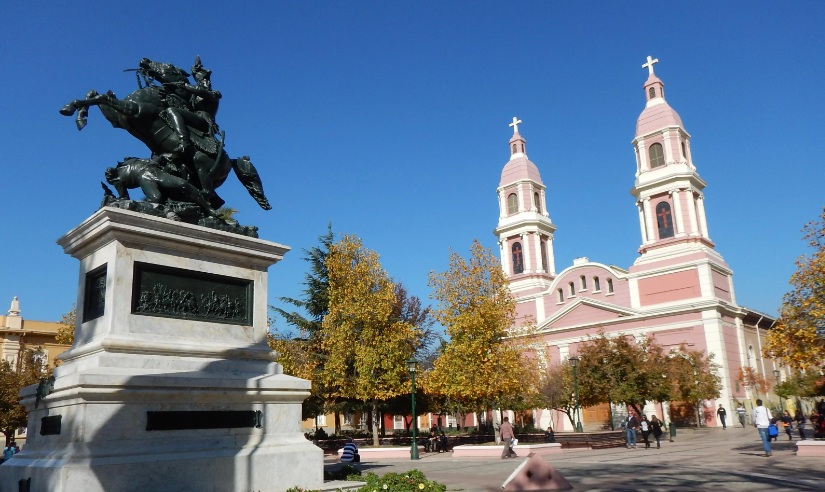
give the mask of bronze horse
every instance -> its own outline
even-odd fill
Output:
[[[79,131],[85,127],[89,106],[97,106],[113,127],[124,129],[145,144],[154,155],[174,153],[181,143],[180,138],[161,117],[161,113],[167,106],[162,91],[175,95],[175,84],[187,81],[188,73],[172,64],[158,63],[143,57],[139,64],[138,74],[147,81],[147,85],[136,90],[123,99],[119,99],[110,91],[106,94],[99,94],[93,90],[86,94],[86,98],[72,101],[60,110],[61,115],[71,116],[77,112],[76,121]],[[220,207],[224,202],[214,191],[223,184],[232,170],[250,194],[264,210],[270,210],[271,206],[266,197],[257,171],[247,156],[231,160],[211,135],[201,137],[215,141],[214,152],[198,149],[180,156],[185,164],[194,170],[199,182],[194,184],[214,208]],[[152,81],[159,81],[163,86],[152,85]]]

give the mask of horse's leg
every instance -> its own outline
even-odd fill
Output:
[[[139,180],[139,185],[145,196],[147,200],[152,203],[160,203],[164,202],[163,195],[160,190],[159,184],[153,180],[144,177],[144,178]]]
[[[211,203],[213,203],[212,197],[214,196],[214,186],[212,176],[210,171],[215,161],[205,153],[198,151],[193,158],[192,161],[195,167],[201,187],[201,192],[204,198]]]
[[[247,157],[244,157],[232,160],[234,171],[239,180],[244,186],[250,194],[264,210],[269,210],[272,208],[267,199],[264,193],[262,183],[255,167]]]
[[[119,113],[134,117],[140,116],[142,108],[140,104],[132,101],[118,99],[111,93],[100,95],[92,90],[87,95],[87,99],[78,100],[74,100],[59,110],[60,114],[67,116],[72,116],[79,108],[80,112],[76,120],[79,131],[86,125],[86,115],[89,113],[87,107],[97,105],[105,105],[112,108]]]

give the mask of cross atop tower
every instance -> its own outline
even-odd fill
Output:
[[[643,64],[642,67],[644,68],[648,68],[649,70],[649,74],[652,75],[654,74],[654,70],[653,66],[654,64],[659,62],[659,60],[658,59],[654,59],[650,56],[647,56],[647,63]]]
[[[518,134],[518,125],[522,123],[522,121],[517,119],[516,117],[513,117],[513,122],[507,126],[514,127],[514,135],[517,134]]]

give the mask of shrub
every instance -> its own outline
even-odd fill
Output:
[[[435,481],[427,480],[423,473],[416,469],[403,474],[397,473],[388,473],[381,477],[371,472],[364,477],[354,477],[355,480],[359,480],[366,481],[366,485],[356,492],[446,492],[446,486]]]
[[[347,481],[360,480],[361,478],[361,471],[351,465],[347,465],[335,471],[324,471],[324,480],[349,480]]]

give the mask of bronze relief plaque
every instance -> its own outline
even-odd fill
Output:
[[[176,268],[136,262],[134,273],[132,307],[132,314],[244,325],[252,325],[253,297],[253,281],[249,280]]]

